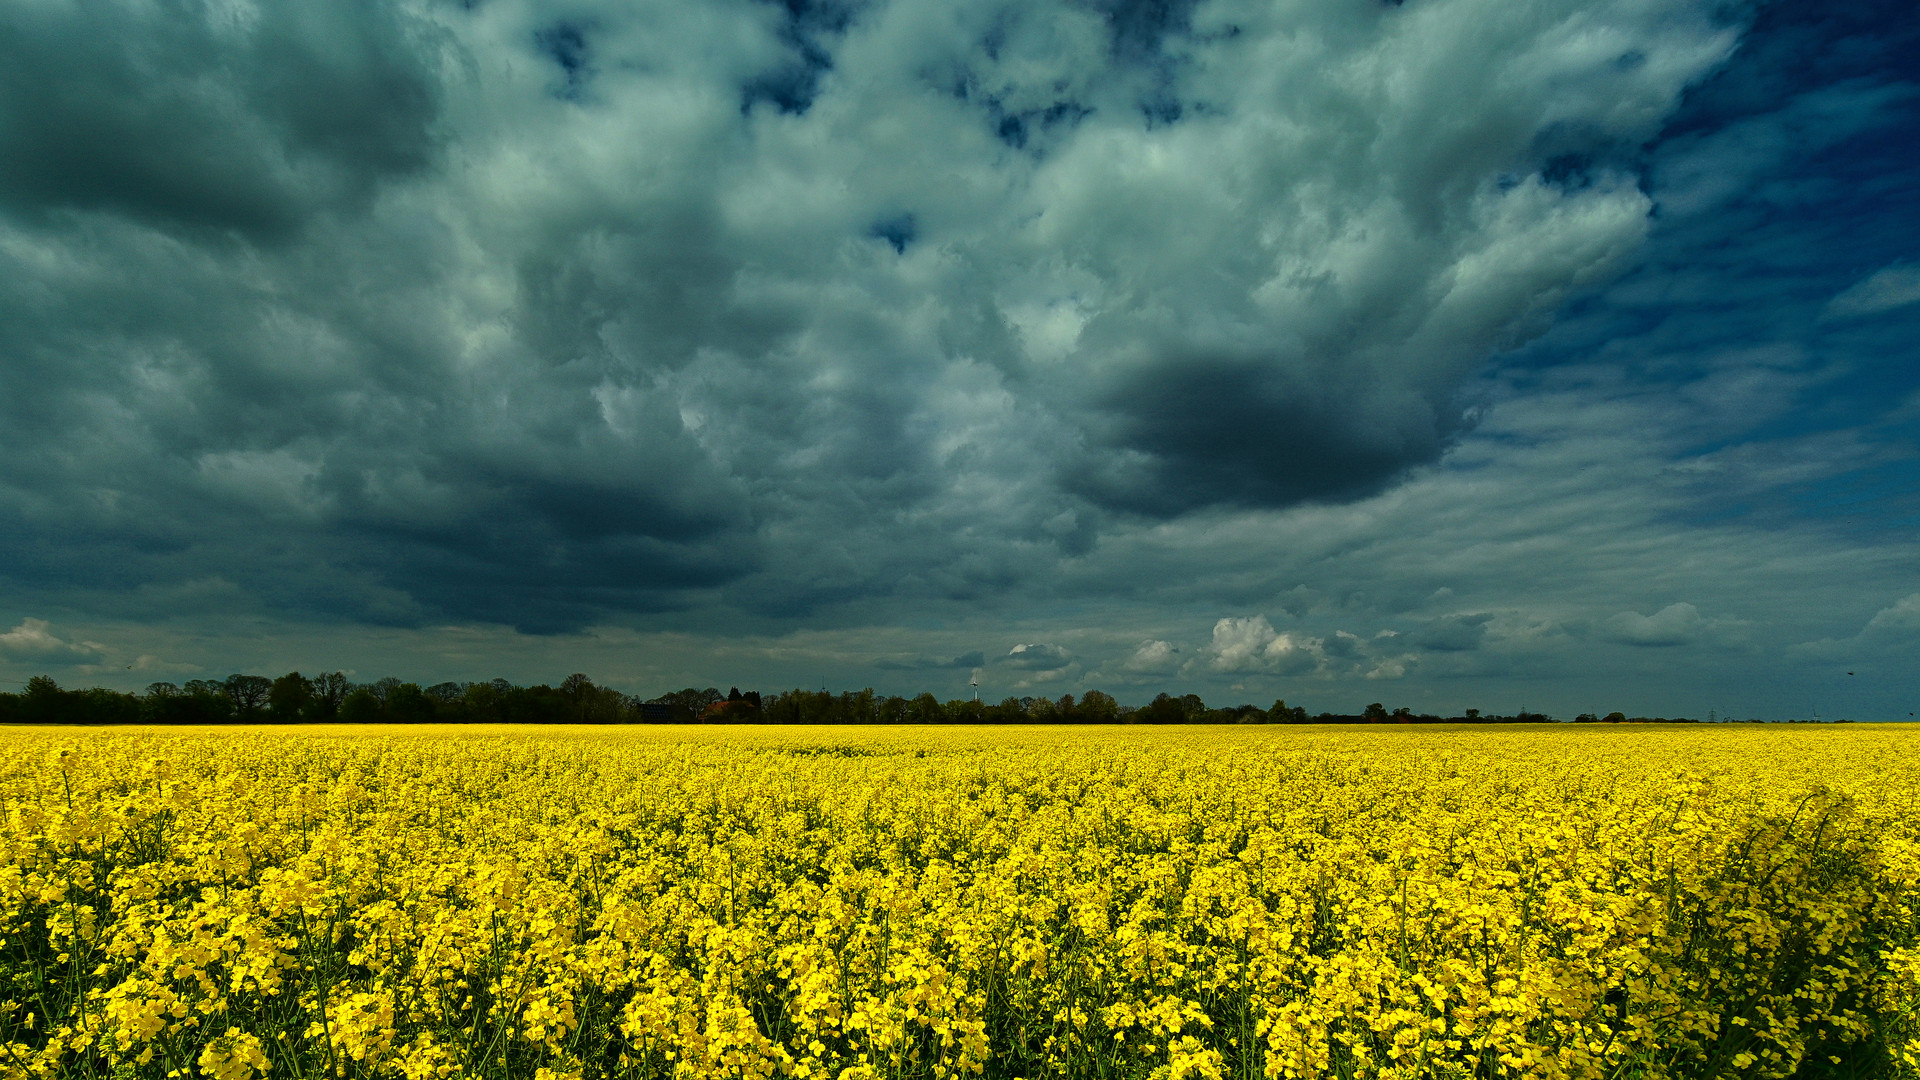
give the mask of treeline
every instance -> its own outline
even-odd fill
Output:
[[[1045,697],[1008,697],[996,704],[971,700],[940,701],[929,693],[910,698],[878,695],[870,689],[833,695],[824,691],[793,690],[765,700],[763,722],[811,724],[915,724],[1122,723],[1155,724],[1453,723],[1548,722],[1552,717],[1524,712],[1511,716],[1482,715],[1479,710],[1468,710],[1465,716],[1445,717],[1415,713],[1403,708],[1390,712],[1377,702],[1359,714],[1311,713],[1278,699],[1266,709],[1252,704],[1211,708],[1197,695],[1174,696],[1162,693],[1145,706],[1123,706],[1109,695],[1094,689],[1077,699],[1071,694],[1053,700]]]
[[[690,722],[726,696],[712,690],[678,692],[644,702],[613,689],[597,686],[583,674],[570,675],[560,686],[519,686],[502,679],[478,683],[441,683],[425,687],[391,677],[359,685],[338,671],[309,678],[295,671],[276,679],[239,673],[224,679],[153,683],[138,695],[102,689],[66,690],[44,675],[31,679],[20,694],[0,694],[0,724],[117,724],[201,725],[237,723],[631,723],[651,720]]]
[[[1437,716],[1371,704],[1358,714],[1317,713],[1278,700],[1269,706],[1210,707],[1198,696],[1161,694],[1144,706],[1127,706],[1097,689],[1081,695],[1007,697],[996,704],[968,699],[941,700],[927,692],[914,697],[880,695],[871,689],[839,693],[796,689],[776,694],[689,688],[645,699],[595,684],[585,674],[574,674],[556,685],[519,686],[502,679],[476,683],[445,682],[424,687],[392,677],[360,685],[338,671],[310,677],[294,672],[275,678],[237,673],[222,680],[153,683],[140,695],[98,688],[66,690],[46,675],[32,678],[21,693],[0,693],[0,724],[119,724],[204,725],[238,723],[562,723],[591,724],[694,723],[861,724],[1189,724],[1540,723],[1554,718],[1523,710],[1513,715],[1485,715],[1473,708],[1458,716]],[[1615,714],[1580,714],[1578,722],[1686,722]]]

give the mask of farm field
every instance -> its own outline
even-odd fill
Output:
[[[1867,727],[1514,728],[404,728],[0,730],[0,1069],[4,1077],[885,1077],[1106,1077],[1651,1078],[1920,1076],[1920,732]]]

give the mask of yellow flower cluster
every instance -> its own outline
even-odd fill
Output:
[[[1680,729],[340,729],[190,732],[13,730],[0,739],[0,1077],[765,1078],[1523,1078],[1920,1077],[1920,735],[1868,727]]]

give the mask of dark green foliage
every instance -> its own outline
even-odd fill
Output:
[[[315,699],[313,683],[297,672],[291,672],[272,682],[267,697],[268,708],[274,720],[284,722],[293,722],[310,717]]]
[[[1462,716],[1445,717],[1372,703],[1360,714],[1316,714],[1278,699],[1266,709],[1250,704],[1212,709],[1197,695],[1160,694],[1143,707],[1127,707],[1097,689],[1080,695],[1005,697],[996,704],[964,698],[941,701],[929,692],[910,697],[880,695],[871,688],[839,693],[799,689],[765,696],[756,691],[687,688],[644,699],[595,684],[586,674],[573,673],[558,685],[519,686],[502,679],[473,683],[443,682],[424,687],[392,677],[357,685],[337,671],[308,678],[294,671],[274,679],[237,673],[222,680],[153,683],[139,696],[103,689],[63,690],[48,676],[36,676],[17,694],[0,693],[0,724],[111,724],[200,725],[234,723],[486,723],[519,724],[747,723],[830,725],[857,724],[1234,724],[1473,723],[1552,722],[1552,717],[1522,710],[1513,715],[1485,715],[1471,708]],[[1615,711],[1597,722],[1686,722],[1625,716]],[[1579,721],[1596,722],[1588,712]]]

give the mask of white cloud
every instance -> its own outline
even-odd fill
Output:
[[[46,662],[79,663],[99,658],[104,647],[97,643],[86,641],[73,641],[56,634],[48,621],[34,618],[25,618],[16,628],[0,634],[0,651],[18,659]]]
[[[1689,603],[1678,602],[1661,609],[1652,615],[1641,615],[1632,611],[1618,613],[1606,622],[1605,629],[1612,640],[1631,645],[1655,647],[1675,646],[1690,643],[1700,633],[1705,621],[1695,606]]]
[[[1417,662],[1417,658],[1408,655],[1386,657],[1380,660],[1364,674],[1366,680],[1396,680],[1406,677],[1409,668]]]
[[[1044,643],[1026,644],[1016,644],[1002,661],[1010,666],[1031,671],[1054,671],[1068,666],[1074,659],[1070,651],[1056,644]]]
[[[1892,605],[1877,612],[1863,628],[1863,632],[1904,634],[1920,630],[1920,593],[1915,593],[1904,597]]]
[[[1261,671],[1278,674],[1298,674],[1313,670],[1319,662],[1320,641],[1288,633],[1276,632],[1263,614],[1247,617],[1228,617],[1218,620],[1213,630],[1208,667],[1217,672]]]
[[[1833,297],[1824,310],[1823,316],[1829,318],[1850,318],[1876,314],[1920,302],[1920,264],[1896,263],[1880,270]]]
[[[1140,644],[1121,667],[1127,671],[1148,674],[1165,674],[1176,670],[1179,665],[1178,655],[1180,650],[1169,642],[1156,639],[1148,639]]]
[[[1915,648],[1920,635],[1920,593],[1912,593],[1879,610],[1853,635],[1802,642],[1794,647],[1795,652],[1802,655],[1851,663],[1855,660],[1882,659],[1889,657],[1903,659]]]

